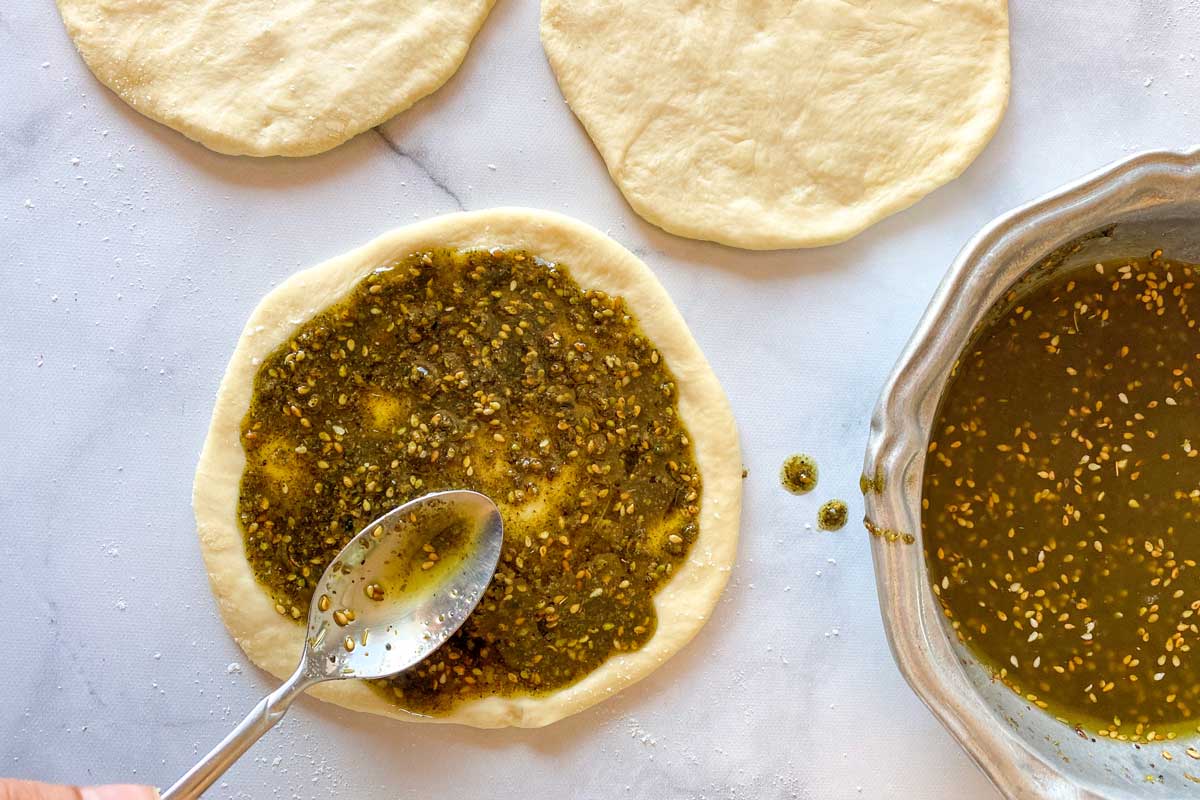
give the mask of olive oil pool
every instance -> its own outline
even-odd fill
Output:
[[[1094,735],[1139,742],[1172,739],[1200,726],[1200,442],[1200,351],[1198,266],[1167,260],[1159,250],[1145,258],[1103,264],[1050,279],[1021,296],[1013,292],[960,356],[944,392],[927,451],[922,499],[922,527],[932,587],[954,632],[1011,689],[1064,722]]]

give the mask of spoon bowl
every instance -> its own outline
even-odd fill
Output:
[[[430,494],[404,504],[374,521],[350,541],[323,573],[310,605],[304,667],[328,679],[385,677],[407,669],[427,657],[461,626],[482,597],[496,569],[503,540],[500,511],[488,497],[472,491],[458,490]]]
[[[503,545],[503,526],[498,509],[490,499],[476,491],[454,490],[429,494],[406,503],[371,522],[340,551],[321,576],[311,601],[304,649],[295,673],[281,686],[261,701],[221,743],[160,797],[164,800],[190,800],[198,797],[256,741],[282,718],[293,700],[314,684],[332,680],[381,678],[404,671],[434,652],[463,624],[490,585]]]

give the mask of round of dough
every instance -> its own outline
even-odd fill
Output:
[[[57,0],[70,36],[94,75],[138,111],[219,152],[236,155],[303,156],[325,151],[392,117],[442,85],[456,71],[495,0],[112,0]]]
[[[751,249],[822,246],[845,240],[959,175],[991,138],[1006,107],[1009,85],[1007,0],[749,0],[733,3],[674,0],[650,4],[636,0],[542,0],[542,43],[567,102],[586,128],[621,191],[638,214],[671,233]]]
[[[720,385],[673,303],[646,265],[623,247],[589,226],[554,213],[513,208],[453,214],[392,231],[356,250],[295,275],[265,297],[249,318],[221,384],[196,476],[193,500],[202,552],[222,617],[238,644],[255,664],[283,679],[294,670],[303,642],[305,627],[277,613],[270,595],[256,580],[245,554],[244,536],[238,517],[239,488],[245,462],[240,425],[249,407],[258,365],[302,324],[346,296],[369,272],[391,261],[434,248],[474,249],[491,248],[521,249],[566,266],[579,286],[622,297],[676,378],[678,415],[689,431],[702,482],[699,533],[685,559],[653,598],[658,623],[654,635],[638,650],[614,654],[577,683],[541,696],[489,697],[461,702],[444,716],[428,717],[407,713],[364,684],[349,681],[318,686],[313,691],[318,697],[351,708],[407,720],[462,723],[479,727],[544,726],[590,706],[643,678],[688,642],[709,617],[728,578],[735,557],[741,502],[741,458],[734,420]]]

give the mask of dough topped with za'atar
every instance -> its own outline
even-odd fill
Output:
[[[1007,0],[749,0],[738,3],[618,0],[542,0],[542,43],[566,100],[587,130],[618,186],[636,212],[671,233],[752,249],[820,246],[845,240],[959,175],[991,139],[1006,106],[1009,86]]]
[[[344,705],[404,718],[462,722],[479,726],[544,725],[588,706],[643,677],[684,644],[706,621],[728,576],[737,543],[741,469],[735,426],[720,387],[670,300],[643,263],[595,230],[558,215],[512,209],[453,215],[395,231],[354,252],[299,274],[270,294],[255,311],[225,376],[196,478],[195,505],[203,550],[224,620],[253,661],[278,675],[289,673],[304,638],[302,619],[322,570],[353,535],[381,514],[421,494],[455,487],[482,491],[498,503],[505,525],[505,543],[496,575],[478,608],[446,645],[410,671],[385,681],[319,687],[318,694]],[[430,549],[419,569],[434,569],[440,554]]]

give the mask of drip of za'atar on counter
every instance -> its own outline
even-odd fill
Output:
[[[574,683],[614,654],[641,648],[655,633],[654,595],[686,557],[698,534],[702,486],[689,434],[678,415],[676,380],[619,297],[579,288],[566,268],[521,251],[437,249],[413,255],[372,272],[343,300],[309,320],[262,362],[241,431],[246,462],[238,508],[248,561],[284,617],[299,620],[325,567],[354,534],[373,518],[421,494],[447,488],[474,489],[494,499],[501,508],[506,536],[497,573],[476,611],[445,646],[412,670],[376,684],[377,690],[406,710],[437,715],[470,698],[541,694]],[[419,555],[414,574],[437,569],[440,551],[432,546]],[[366,587],[382,598],[399,587]]]
[[[925,553],[934,591],[954,632],[1014,692],[1085,734],[1141,743],[1194,734],[1200,721],[1200,574],[1200,428],[1200,401],[1195,382],[1200,373],[1199,292],[1196,266],[1165,259],[1158,250],[1149,258],[1105,263],[1048,279],[1025,293],[1013,292],[961,355],[943,395],[927,452],[922,502]]]
[[[818,480],[818,470],[816,462],[810,456],[803,454],[793,454],[786,459],[781,469],[780,480],[784,488],[793,494],[800,495],[809,493],[816,487]]]
[[[824,531],[836,531],[844,527],[848,518],[848,508],[845,502],[837,499],[833,499],[825,503],[819,508],[817,516],[819,528]]]
[[[819,473],[816,461],[811,457],[801,452],[788,457],[781,468],[780,481],[783,487],[792,494],[801,495],[807,494],[817,487]],[[836,531],[843,528],[848,518],[848,507],[844,501],[837,499],[826,501],[817,511],[817,526],[824,531]]]

